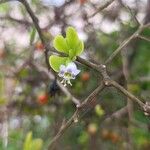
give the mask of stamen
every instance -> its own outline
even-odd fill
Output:
[[[63,84],[64,83],[64,79],[60,82]]]
[[[72,85],[70,81],[69,79],[67,82],[71,87]]]

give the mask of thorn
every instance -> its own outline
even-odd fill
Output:
[[[106,68],[106,65],[102,65],[102,68]]]
[[[79,108],[80,106],[80,104],[78,104],[77,103],[76,108]]]
[[[139,33],[136,33],[135,37],[138,37],[139,35]]]
[[[107,87],[108,85],[108,81],[105,81],[104,83]]]
[[[145,116],[149,116],[149,113],[145,112],[144,111]]]
[[[77,123],[78,122],[78,118],[75,118],[74,121],[74,123]]]

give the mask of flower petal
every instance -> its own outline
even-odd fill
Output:
[[[59,77],[64,77],[64,73],[66,72],[66,66],[65,65],[61,65],[60,68],[59,75],[58,73]]]
[[[75,76],[79,74],[80,72],[80,70],[76,69],[75,71],[74,69],[73,75]]]
[[[61,65],[60,68],[60,73],[61,71],[65,72],[66,70],[66,66],[65,65]]]
[[[66,70],[72,70],[72,72],[77,69],[77,67],[75,63],[72,62],[68,64],[66,68]]]

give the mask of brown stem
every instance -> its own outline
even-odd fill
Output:
[[[93,14],[88,17],[88,18],[92,18],[93,17],[98,13],[100,12],[114,2],[114,0],[110,0],[108,1],[97,9]]]
[[[104,84],[103,86],[102,84],[96,88],[83,102],[79,107],[78,106],[75,112],[69,120],[63,125],[62,126],[59,130],[57,134],[56,135],[49,144],[48,149],[48,150],[52,150],[57,140],[64,134],[65,130],[69,128],[72,124],[78,122],[79,116],[80,118],[79,114],[82,110],[83,107],[85,111],[84,116],[86,113],[86,106],[89,106],[86,104],[90,103],[91,99],[92,101],[94,97],[95,98],[104,88]]]
[[[48,56],[48,52],[50,48],[48,43],[45,39],[42,32],[41,27],[40,29],[38,18],[36,17],[29,4],[26,0],[20,0],[20,1],[24,6],[31,18],[34,24],[35,28],[36,28],[38,33],[43,45],[44,45],[45,49],[44,53],[45,55],[45,61],[47,65],[48,71],[50,68]]]
[[[148,25],[141,25],[137,30],[137,31],[132,34],[132,35],[122,42],[122,43],[111,55],[105,62],[106,65],[110,63],[119,52],[127,45],[134,39],[137,37],[138,37],[138,36],[143,30],[149,26],[150,26],[150,24],[146,24]]]

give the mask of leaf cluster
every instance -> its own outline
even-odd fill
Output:
[[[54,71],[59,72],[60,65],[66,65],[70,62],[75,60],[76,58],[76,56],[78,56],[82,53],[84,48],[84,44],[83,41],[80,40],[76,31],[73,27],[68,27],[66,31],[66,37],[61,36],[63,35],[58,35],[54,38],[53,45],[55,49],[59,52],[63,53],[68,56],[64,57],[62,57],[54,55],[51,55],[49,59],[49,62]]]

